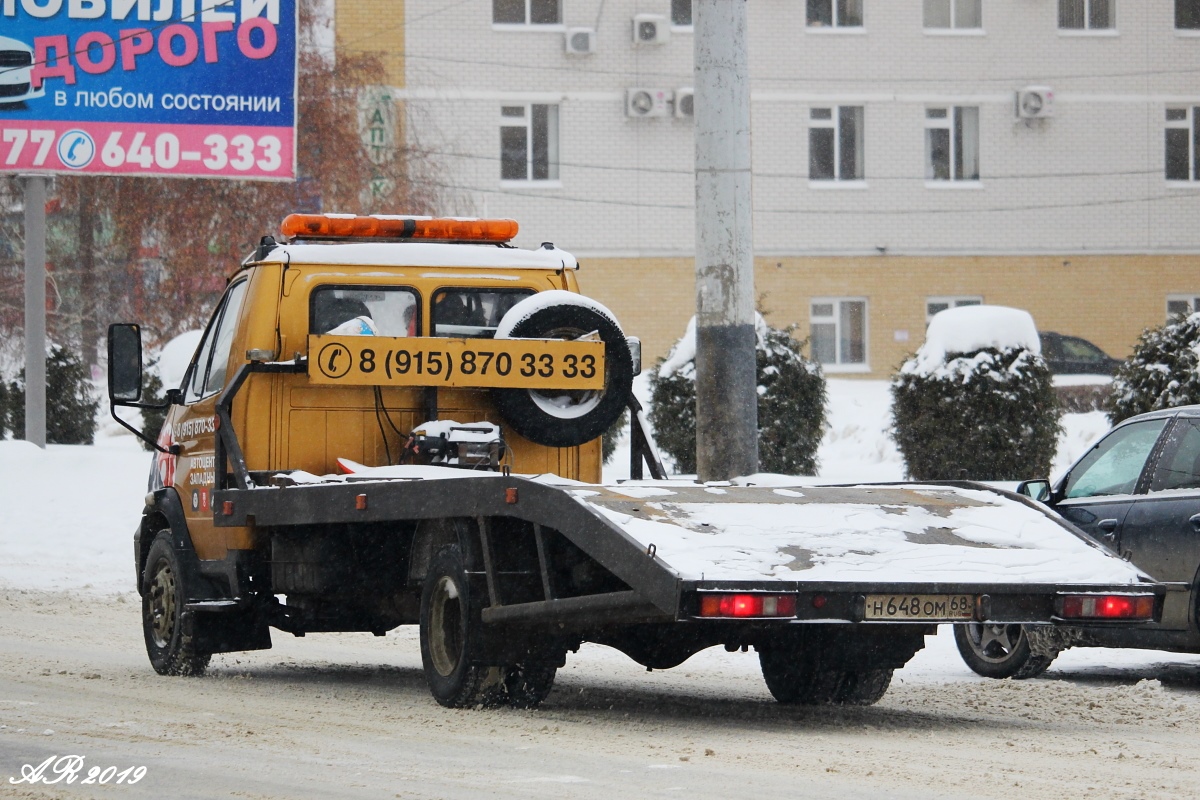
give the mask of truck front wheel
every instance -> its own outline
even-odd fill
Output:
[[[439,550],[431,561],[422,592],[420,611],[420,643],[423,669],[432,694],[439,704],[452,708],[472,707],[485,700],[485,686],[488,682],[490,668],[476,663],[479,647],[480,629],[479,610],[473,603],[459,545],[447,545]]]
[[[205,672],[211,655],[197,651],[194,633],[184,611],[188,595],[179,561],[167,530],[157,535],[148,553],[143,578],[143,594],[142,611],[144,635],[148,656],[155,671],[163,675],[201,675]]]

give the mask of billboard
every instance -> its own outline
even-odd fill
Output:
[[[0,172],[165,176],[279,180],[295,180],[297,0],[0,0]]]

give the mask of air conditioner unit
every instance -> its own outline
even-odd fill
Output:
[[[674,113],[676,118],[687,118],[689,119],[694,117],[694,89],[690,87],[676,89],[674,96]]]
[[[589,28],[571,28],[566,31],[565,38],[565,50],[567,54],[583,55],[595,53],[595,40],[596,34],[594,30]]]
[[[668,19],[664,16],[651,14],[638,14],[633,19],[633,42],[637,45],[654,45],[666,43],[670,37],[670,27]]]
[[[1054,116],[1054,93],[1052,88],[1047,86],[1028,86],[1016,92],[1016,115],[1022,119],[1040,119]]]
[[[626,116],[636,118],[663,117],[668,115],[668,105],[672,96],[671,90],[650,88],[629,88],[626,92]]]

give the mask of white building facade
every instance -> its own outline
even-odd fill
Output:
[[[777,324],[795,323],[829,370],[886,375],[905,352],[919,346],[927,313],[957,302],[994,302],[1031,308],[1042,327],[1089,337],[1122,358],[1139,330],[1200,295],[1200,0],[751,0],[749,6],[756,261],[763,301]],[[550,240],[582,257],[585,287],[612,304],[628,327],[651,329],[647,350],[659,356],[690,313],[693,288],[687,277],[695,241],[690,0],[497,0],[459,4],[436,0],[404,0],[403,71],[396,94],[406,103],[406,135],[439,163],[448,212],[511,217],[521,221],[523,246]],[[1130,308],[1128,283],[1144,282]]]

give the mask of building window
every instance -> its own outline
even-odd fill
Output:
[[[931,181],[979,181],[979,107],[959,107],[926,108],[926,180]]]
[[[838,28],[853,27],[863,27],[863,0],[807,0],[807,26],[811,28],[830,27]]]
[[[1200,295],[1180,294],[1182,295],[1168,295],[1167,302],[1167,318],[1169,322],[1173,317],[1188,316],[1194,313],[1200,312]]]
[[[1196,125],[1197,116],[1200,116],[1200,107],[1166,108],[1165,153],[1165,178],[1169,181],[1191,181],[1200,180],[1200,160],[1196,157],[1200,148],[1200,126]]]
[[[934,315],[950,308],[981,305],[983,301],[982,296],[944,296],[940,297],[928,297],[926,301],[926,326],[931,321]]]
[[[555,181],[559,180],[558,125],[558,105],[526,105],[504,106],[501,111],[501,180],[522,181]]]
[[[862,298],[814,299],[810,307],[810,343],[813,358],[826,367],[851,366],[867,366],[867,300]]]
[[[929,29],[982,29],[982,0],[924,0],[924,28]]]
[[[1181,30],[1200,30],[1200,0],[1175,0],[1175,28]]]
[[[684,27],[693,27],[693,19],[692,0],[671,0],[671,21],[673,26]]]
[[[1058,5],[1059,28],[1066,30],[1105,30],[1114,28],[1113,0],[1059,0]]]
[[[840,106],[842,107],[811,108],[810,113],[809,140],[810,181],[843,181],[862,180],[864,176],[863,159],[863,122],[864,110],[862,106]]]
[[[560,0],[493,0],[493,23],[508,25],[558,25],[562,23]]]

